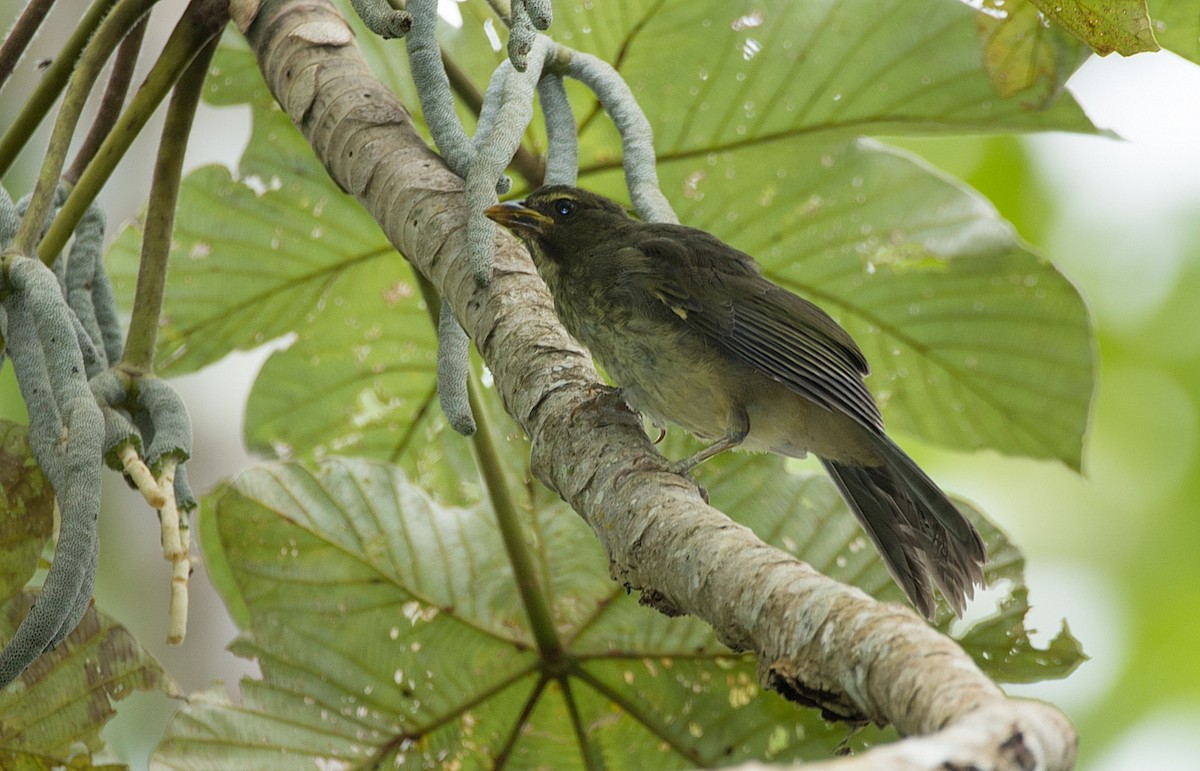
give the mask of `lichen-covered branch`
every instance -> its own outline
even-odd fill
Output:
[[[1075,755],[1074,734],[1062,714],[1043,704],[1007,699],[960,648],[903,607],[878,603],[858,590],[837,583],[772,547],[706,504],[691,481],[673,473],[634,421],[614,421],[611,405],[600,406],[604,389],[588,357],[564,332],[552,310],[550,298],[523,249],[507,235],[498,239],[492,287],[479,288],[466,258],[464,182],[422,143],[404,106],[370,74],[338,12],[319,0],[270,0],[248,33],[269,87],[314,148],[333,178],[372,213],[396,247],[437,286],[486,360],[504,404],[532,439],[534,472],[585,518],[608,554],[614,579],[641,591],[643,601],[669,613],[685,613],[704,619],[730,647],[755,651],[763,684],[841,718],[894,723],[904,734],[924,734],[921,768],[942,768],[963,750],[948,734],[982,716],[1003,730],[975,736],[979,758],[999,743],[1009,748],[1009,759],[994,768],[1019,768],[1030,757],[1051,769],[1069,768]]]

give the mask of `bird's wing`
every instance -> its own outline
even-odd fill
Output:
[[[727,354],[826,408],[850,416],[868,428],[883,429],[881,414],[862,378],[870,371],[866,359],[851,337],[819,307],[775,285],[761,275],[752,259],[705,233],[703,238],[689,237],[685,245],[678,238],[656,237],[643,239],[622,261],[623,266],[645,265],[640,284],[650,287],[650,293]]]

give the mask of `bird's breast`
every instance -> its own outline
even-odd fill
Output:
[[[725,434],[736,399],[730,391],[730,384],[736,382],[723,359],[710,349],[701,334],[689,328],[685,320],[672,313],[666,306],[656,302],[630,303],[610,296],[602,290],[590,291],[565,285],[552,288],[557,312],[568,332],[587,347],[623,393],[631,407],[648,416],[657,424],[675,424],[702,438],[719,438]]]

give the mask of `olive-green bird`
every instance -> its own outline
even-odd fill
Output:
[[[765,279],[753,258],[699,229],[635,220],[618,203],[590,192],[568,186],[544,186],[521,201],[492,206],[484,213],[525,241],[553,299],[564,328],[590,349],[619,386],[627,403],[659,424],[672,423],[713,444],[678,465],[683,472],[727,448],[772,452],[791,457],[818,456],[883,557],[894,578],[922,614],[930,618],[935,610],[930,578],[958,615],[983,579],[984,545],[978,532],[919,467],[885,433],[880,411],[863,381],[869,364],[849,334],[820,308]]]

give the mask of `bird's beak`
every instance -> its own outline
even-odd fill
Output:
[[[523,202],[511,201],[491,206],[484,210],[485,215],[499,224],[509,229],[518,235],[539,235],[544,233],[547,226],[553,223],[553,219],[547,215],[525,206]]]

